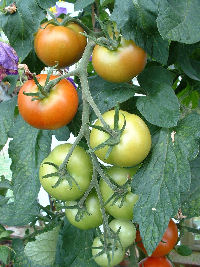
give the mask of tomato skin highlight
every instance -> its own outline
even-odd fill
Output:
[[[119,219],[123,219],[132,220],[133,218],[133,208],[138,199],[138,195],[134,194],[130,190],[126,195],[122,206],[121,207],[121,202],[122,198],[119,198],[113,205],[113,200],[112,200],[105,205],[105,208],[107,212],[115,218]],[[122,168],[114,166],[107,168],[106,172],[109,176],[111,180],[115,182],[117,185],[121,186],[125,184],[129,178],[135,174],[138,168],[138,166],[131,168]],[[105,202],[111,197],[114,192],[108,184],[102,179],[100,179],[100,189],[102,196],[104,202]]]
[[[144,68],[147,60],[147,56],[144,50],[136,45],[133,41],[128,41],[122,38],[122,41],[120,45],[116,50],[112,51],[102,46],[96,45],[93,52],[92,59],[93,66],[98,75],[104,79],[108,81],[117,83],[130,81],[133,77],[137,76]]]
[[[51,162],[59,166],[61,165],[70,149],[72,145],[68,143],[59,145],[52,150],[48,157],[44,159],[40,166],[39,172],[39,176],[40,182],[44,189],[46,191],[53,197],[59,200],[67,201],[70,200],[77,200],[82,196],[89,186],[90,182],[92,178],[92,164],[91,160],[89,156],[83,148],[77,145],[70,158],[66,167],[70,175],[75,179],[76,183],[72,180],[72,189],[67,180],[63,180],[57,187],[53,188],[53,187],[58,180],[58,175],[52,176],[53,177],[44,178],[42,177],[48,174],[54,173],[58,170],[54,166],[47,164],[43,164],[46,162]],[[79,187],[75,184],[78,183]]]
[[[78,210],[77,208],[73,209],[67,209],[65,210],[65,214],[70,223],[76,227],[83,230],[86,230],[97,227],[102,224],[103,220],[102,213],[101,214],[100,204],[96,193],[94,192],[90,192],[90,193],[86,199],[85,202],[86,209],[89,214],[84,214],[80,221],[76,221],[75,218],[76,215]],[[77,205],[77,202],[73,201],[68,201],[67,203],[66,201],[66,206],[72,206]]]
[[[119,110],[119,120],[118,125],[121,130],[126,119],[126,126],[122,134],[120,139],[120,143],[114,146],[108,158],[106,158],[106,154],[108,149],[108,145],[102,148],[94,151],[98,158],[107,163],[121,167],[130,167],[135,166],[141,163],[145,159],[149,152],[151,147],[151,137],[150,132],[147,126],[143,120],[138,116],[134,114],[131,114],[125,111]],[[90,134],[90,144],[92,149],[104,142],[109,138],[109,134],[106,133],[97,129],[93,128]],[[104,113],[103,117],[106,123],[113,129],[114,127],[114,117],[115,111],[111,110]],[[99,119],[95,123],[96,126],[102,126],[102,125]]]
[[[23,92],[30,93],[34,93],[38,91],[38,89],[33,79],[26,81],[20,89],[18,96],[18,106],[19,112],[25,121],[32,126],[39,129],[47,129],[51,130],[60,128],[67,124],[72,120],[75,115],[77,111],[78,105],[78,95],[76,90],[72,83],[65,79],[63,79],[51,89],[49,96],[48,96],[41,100],[36,100],[32,101],[32,96],[28,96],[23,94]],[[36,77],[41,85],[44,85],[46,80],[47,76],[46,74],[41,74],[36,76]],[[50,80],[57,78],[58,76],[51,75]]]
[[[84,31],[78,24],[74,23],[70,23],[65,26],[59,26],[51,24],[43,23],[41,27],[36,34],[34,41],[34,45],[35,51],[38,57],[42,62],[48,66],[53,66],[58,64],[57,68],[63,68],[71,65],[77,62],[81,57],[84,51],[87,42],[85,37],[79,33]],[[60,21],[62,19],[57,19]]]
[[[169,222],[168,226],[162,238],[162,239],[152,254],[151,257],[161,257],[166,255],[173,249],[176,244],[178,240],[178,229],[175,222],[171,219]],[[136,243],[139,248],[141,248],[144,253],[147,254],[146,250],[144,247],[139,231],[137,231],[136,236]]]
[[[140,260],[139,267],[173,267],[169,260],[165,257],[148,257],[146,258],[141,261]]]

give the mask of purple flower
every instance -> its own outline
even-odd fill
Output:
[[[13,70],[18,70],[18,57],[14,49],[9,45],[5,43],[1,42],[0,43],[0,65],[6,69]]]
[[[92,61],[92,56],[91,54],[89,61]]]
[[[1,42],[0,43],[0,81],[7,75],[11,74],[15,75],[18,74],[18,57],[15,51],[12,47],[5,43]]]
[[[68,77],[67,80],[71,82],[74,86],[76,88],[77,88],[76,84],[75,84],[73,79],[70,77]]]
[[[56,3],[56,11],[57,11],[55,15],[57,17],[61,15],[62,14],[67,14],[67,8],[63,7],[59,7]]]

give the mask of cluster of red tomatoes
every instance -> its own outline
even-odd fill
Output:
[[[78,105],[78,96],[75,89],[70,82],[64,79],[51,89],[51,90],[43,99],[36,101],[32,101],[32,97],[24,94],[24,93],[34,93],[38,92],[38,88],[33,80],[27,81],[20,90],[18,100],[19,111],[25,121],[34,127],[41,129],[57,129],[69,123],[76,114]],[[87,41],[85,36],[81,34],[85,31],[76,23],[67,23],[67,25],[55,25],[52,20],[50,22],[42,24],[35,36],[34,45],[35,50],[38,57],[42,62],[48,66],[55,66],[57,63],[57,68],[63,68],[71,65],[77,62],[81,57],[84,51]],[[111,51],[102,46],[96,45],[93,52],[92,61],[95,71],[104,79],[113,82],[127,82],[142,71],[146,64],[146,54],[143,49],[135,45],[134,41],[127,41],[122,38],[120,45],[116,50]],[[42,86],[44,86],[47,76],[45,75],[38,75],[37,78]],[[55,76],[51,76],[50,80],[55,79]],[[58,23],[63,20],[58,19]]]
[[[98,181],[106,212],[114,218],[109,225],[111,232],[118,233],[120,242],[112,255],[113,239],[109,240],[111,266],[118,264],[124,257],[126,249],[134,242],[136,235],[136,230],[134,225],[131,221],[133,217],[133,207],[139,196],[132,193],[130,187],[127,182],[136,172],[140,163],[145,159],[151,149],[151,136],[148,128],[145,123],[139,116],[120,110],[119,115],[118,128],[121,129],[125,126],[119,141],[108,154],[109,147],[105,146],[95,151],[96,156],[104,162],[114,166],[105,168],[105,173],[112,183],[119,187],[127,183],[127,191],[123,199],[119,197],[116,201],[109,201],[115,192],[102,178]],[[45,190],[53,197],[59,200],[65,201],[66,209],[65,214],[71,224],[84,230],[100,226],[103,220],[101,206],[97,194],[94,189],[89,193],[82,208],[79,207],[79,201],[90,185],[93,173],[93,167],[91,159],[87,152],[81,146],[76,146],[71,155],[63,173],[60,173],[60,167],[63,163],[72,145],[67,143],[57,146],[41,164],[39,172],[40,181]],[[64,79],[59,82],[48,92],[42,91],[48,79],[46,74],[41,74],[36,77],[41,86],[37,86],[34,80],[29,80],[22,87],[18,96],[18,110],[26,122],[36,128],[43,129],[57,129],[69,123],[75,116],[78,106],[78,93],[70,81]],[[86,46],[86,38],[83,34],[83,29],[75,23],[59,26],[52,23],[43,23],[35,36],[34,46],[37,56],[46,66],[53,66],[57,64],[57,69],[72,65],[80,59]],[[122,38],[119,47],[113,52],[102,46],[96,45],[93,52],[92,62],[95,70],[102,78],[111,82],[128,82],[144,69],[146,62],[146,53],[132,41],[127,41]],[[94,127],[90,134],[90,147],[93,149],[103,143],[109,138],[109,134]],[[100,253],[101,249],[93,248],[92,253],[97,263],[101,266],[108,266],[107,253]],[[103,120],[114,130],[114,123],[115,111],[111,110],[103,114]],[[94,239],[93,247],[101,247],[104,241],[103,237],[99,236]],[[43,98],[37,99],[37,95],[39,88]],[[100,120],[96,120],[95,125],[102,126]],[[49,81],[58,77],[51,75]]]

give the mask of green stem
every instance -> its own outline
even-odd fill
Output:
[[[66,20],[64,19],[61,23],[61,25],[65,25],[70,22],[73,22],[77,24],[83,28],[83,29],[87,34],[94,35],[95,33],[84,24],[83,25],[82,21],[77,18],[69,17],[70,18],[66,18]]]
[[[85,192],[81,199],[80,200],[78,204],[81,208],[83,205],[83,204],[91,191],[95,186],[98,182],[97,178],[97,174],[95,168],[93,168],[93,174],[92,179],[88,188]]]
[[[39,208],[46,212],[46,213],[52,217],[56,217],[57,216],[53,213],[55,212],[53,212],[47,208],[39,204],[38,203]]]
[[[55,86],[58,82],[65,78],[67,78],[71,76],[75,76],[78,75],[78,69],[75,70],[70,72],[69,72],[54,79],[50,81],[49,81],[47,85],[45,85],[44,90],[47,92],[49,92],[51,88]]]
[[[72,145],[69,151],[62,164],[60,165],[59,170],[64,170],[64,171],[66,170],[66,166],[70,157],[72,154],[75,148],[78,144],[84,135],[84,129],[83,125],[82,125],[79,132],[78,136],[77,136],[75,141]]]
[[[95,165],[95,167],[97,171],[101,177],[108,185],[114,192],[118,187],[110,181],[110,180],[104,173],[102,169],[99,164],[99,162],[97,158],[93,152],[91,152],[91,156]]]

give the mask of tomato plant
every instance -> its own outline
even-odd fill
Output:
[[[161,241],[160,241],[158,245],[152,254],[151,257],[161,257],[166,255],[173,249],[176,244],[178,240],[178,229],[175,222],[172,220],[171,219],[166,230],[164,233],[164,234]],[[136,241],[138,248],[139,246],[146,255],[147,253],[142,242],[139,231],[137,231],[136,237]]]
[[[110,265],[107,263],[109,262],[107,256],[107,255],[105,252],[99,255],[98,254],[102,251],[101,247],[102,245],[102,241],[101,243],[100,237],[96,237],[93,242],[92,247],[92,254],[96,263],[100,266],[106,267],[109,266],[111,267],[116,265],[121,262],[124,257],[125,253],[120,246],[117,247],[114,252],[114,255],[112,255],[112,251],[109,252],[110,260]]]
[[[59,178],[57,173],[53,176],[49,176],[48,178],[44,178],[45,175],[50,175],[56,173],[57,171],[56,167],[50,163],[57,164],[55,165],[60,166],[63,162],[72,145],[67,143],[68,144],[63,144],[59,145],[53,149],[49,155],[45,158],[41,164],[39,171],[39,176],[41,184],[43,187],[49,194],[57,199],[65,201],[68,200],[75,200],[81,197],[89,186],[92,176],[92,164],[89,156],[84,149],[78,146],[75,148],[68,162],[67,167],[67,172],[66,176],[72,177],[71,181],[72,187],[69,181],[65,179],[62,180],[58,186],[54,187]]]
[[[25,95],[24,93],[34,93],[38,92],[38,88],[33,79],[26,81],[20,89],[18,96],[18,108],[21,115],[26,122],[32,126],[36,128],[43,129],[56,129],[61,127],[67,124],[72,120],[75,115],[77,111],[78,105],[78,96],[77,92],[72,83],[65,79],[63,79],[52,88],[49,95],[40,100],[32,100],[32,96]],[[47,76],[46,74],[41,74],[36,76],[40,84],[43,86],[45,83]],[[51,75],[50,80],[54,80],[57,76]]]
[[[120,110],[119,114],[119,118],[118,127],[121,129],[123,126],[125,119],[126,121],[126,125],[120,139],[120,143],[114,146],[108,158],[106,158],[106,154],[108,149],[108,145],[102,148],[95,151],[95,153],[98,157],[98,158],[107,163],[122,167],[129,167],[134,166],[140,163],[145,159],[149,152],[151,147],[151,136],[148,128],[144,121],[138,116],[134,114],[131,114],[125,111]],[[90,144],[92,148],[94,148],[106,141],[110,136],[106,133],[97,129],[93,128],[90,135]],[[106,123],[113,129],[114,127],[114,118],[115,110],[104,112],[103,117]],[[95,126],[101,126],[100,120],[95,121]]]
[[[121,196],[115,203],[114,200],[115,199],[111,199],[105,206],[106,211],[115,218],[131,220],[133,219],[133,209],[134,205],[138,199],[137,195],[132,193],[129,185],[128,190],[128,191],[125,195],[125,199],[124,197],[123,201]],[[120,186],[123,186],[127,181],[129,179],[135,174],[138,168],[139,167],[126,168],[122,168],[114,166],[107,169],[107,173],[113,182]],[[100,188],[102,196],[103,199],[105,203],[109,200],[114,193],[114,192],[108,184],[102,179],[100,181]]]
[[[70,23],[66,25],[62,26],[44,23],[40,27],[40,28],[36,34],[34,41],[34,45],[35,51],[38,57],[42,62],[48,66],[53,66],[58,64],[58,68],[66,67],[71,65],[78,61],[81,57],[85,48],[86,44],[86,37],[80,34],[80,32],[83,33],[84,31],[78,24],[74,23]]]
[[[116,233],[118,230],[119,232],[119,236],[118,234],[121,243],[124,249],[131,245],[134,241],[136,236],[136,229],[134,225],[131,221],[122,219],[114,219],[109,223],[109,227]]]
[[[86,209],[83,214],[79,219],[77,222],[76,217],[78,214],[78,210],[77,208],[71,209],[67,209],[65,210],[65,214],[70,223],[75,226],[83,230],[88,230],[86,229],[94,228],[102,224],[103,220],[99,201],[97,196],[95,192],[91,192],[88,196],[85,201],[85,209]],[[66,206],[73,206],[77,205],[77,202],[73,201],[67,201],[66,204]]]
[[[92,62],[95,70],[99,76],[108,81],[120,83],[121,82],[127,82],[140,73],[144,68],[146,64],[147,57],[145,51],[141,48],[136,45],[133,41],[127,41],[123,37],[119,46],[116,50],[112,51],[105,47],[97,45],[95,46],[92,57]]]
[[[18,266],[108,266],[111,258],[111,266],[125,259],[134,267],[140,261],[134,243],[126,248],[134,238],[126,237],[129,227],[138,225],[143,242],[138,242],[151,257],[145,260],[144,264],[151,262],[157,267],[160,261],[169,264],[164,255],[169,254],[177,239],[177,231],[164,233],[171,218],[176,221],[180,236],[180,241],[185,228],[193,232],[198,231],[188,227],[184,218],[200,217],[200,148],[200,75],[199,71],[200,57],[199,1],[174,1],[90,0],[86,1],[76,0],[59,1],[47,0],[14,1],[4,0],[0,5],[0,170],[0,264]],[[20,239],[6,227],[22,227],[24,235]],[[96,235],[99,247],[94,249],[93,242]],[[74,80],[77,91],[69,81]],[[127,230],[124,224],[129,220]],[[124,247],[120,246],[120,238]],[[66,205],[72,205],[69,210]],[[177,253],[184,253],[177,249]]]
[[[173,266],[170,262],[166,257],[148,257],[144,259],[139,263],[139,267],[171,267]]]

